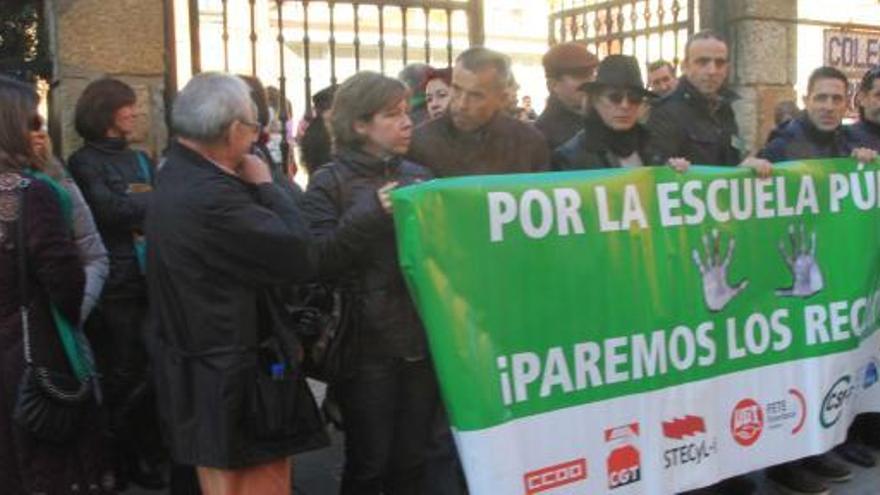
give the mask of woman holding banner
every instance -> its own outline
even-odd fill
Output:
[[[342,495],[416,494],[421,492],[426,447],[432,418],[437,408],[438,392],[433,367],[428,355],[424,330],[411,300],[398,264],[389,193],[396,187],[427,179],[432,175],[426,168],[400,158],[409,148],[412,126],[407,107],[407,89],[401,82],[372,72],[360,72],[343,83],[336,92],[330,122],[335,147],[333,161],[318,170],[310,182],[303,205],[318,246],[320,277],[344,289],[356,326],[347,327],[344,345],[350,360],[333,387],[340,404],[346,432],[346,459],[341,491]]]

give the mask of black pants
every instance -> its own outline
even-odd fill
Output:
[[[468,491],[458,453],[450,428],[445,408],[442,403],[439,403],[433,420],[431,437],[429,441],[427,452],[424,495],[466,495]]]
[[[103,298],[94,319],[92,331],[98,335],[92,335],[97,363],[102,373],[108,428],[116,446],[117,461],[124,463],[142,459],[151,464],[159,463],[164,457],[152,382],[148,369],[149,362],[145,341],[147,302],[144,298],[133,297],[129,298]]]
[[[346,437],[345,454],[346,458],[341,491],[342,495],[418,495],[422,493],[427,444],[439,398],[433,367],[429,360],[409,361],[401,359],[370,359],[363,361],[357,366],[353,377],[337,385],[336,390],[342,412]]]

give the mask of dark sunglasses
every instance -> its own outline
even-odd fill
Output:
[[[619,105],[626,99],[630,104],[635,105],[640,104],[645,100],[645,96],[639,93],[627,91],[614,91],[603,94],[602,96],[615,105]]]
[[[42,130],[43,126],[43,118],[38,114],[34,114],[30,119],[29,123],[28,121],[29,130],[35,132]]]

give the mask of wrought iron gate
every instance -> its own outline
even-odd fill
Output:
[[[697,0],[581,0],[575,5],[568,5],[575,2],[562,0],[562,9],[550,15],[548,31],[550,45],[567,41],[577,41],[585,43],[601,58],[609,54],[624,54],[636,56],[645,65],[661,59],[673,62],[677,66],[683,57],[686,40],[696,30],[698,10]]]
[[[51,79],[52,67],[47,41],[47,32],[45,28],[43,0],[17,0],[0,2],[0,71],[21,79],[34,81],[38,79],[47,80]]]
[[[263,83],[277,85],[282,103],[290,94],[302,95],[301,106],[310,113],[312,90],[335,84],[357,71],[368,68],[382,72],[401,70],[407,63],[420,62],[444,66],[451,65],[454,55],[468,46],[483,43],[483,0],[166,0],[166,12],[173,17],[175,9],[167,6],[175,1],[187,3],[190,70],[193,75],[206,70],[244,72],[256,76],[265,75],[266,64],[272,64],[271,79]],[[285,105],[279,105],[282,126],[291,118]],[[268,39],[276,46],[270,60],[265,49]],[[178,53],[171,51],[169,66],[176,70]],[[176,87],[178,82],[176,72],[170,75],[169,86]],[[174,19],[166,20],[166,26],[181,26]],[[173,32],[169,45],[180,47]],[[297,65],[293,72],[290,66],[292,54]],[[248,67],[241,67],[241,59],[248,59]]]

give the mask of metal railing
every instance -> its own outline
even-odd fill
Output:
[[[257,76],[258,64],[277,63],[278,87],[281,102],[287,101],[289,76],[285,64],[285,53],[294,52],[303,60],[302,87],[306,112],[310,112],[313,87],[313,52],[329,53],[329,84],[334,85],[349,74],[339,72],[340,52],[346,52],[346,62],[353,60],[353,71],[361,70],[365,60],[365,53],[369,52],[372,60],[378,58],[379,70],[385,74],[392,57],[402,63],[400,68],[411,62],[452,64],[457,39],[453,27],[455,16],[466,16],[467,45],[483,44],[483,0],[362,0],[358,1],[314,0],[189,0],[189,39],[192,74],[203,71],[203,43],[212,42],[202,37],[203,22],[219,23],[221,36],[215,41],[222,46],[222,66],[210,69],[229,71],[231,66],[230,21],[247,19],[250,31],[246,39],[250,45],[251,75]],[[258,44],[268,36],[276,38],[278,47],[276,61],[259,60]],[[260,32],[257,21],[261,6],[268,8],[273,32]],[[290,119],[287,105],[281,104],[279,110],[281,125],[285,127]],[[286,161],[290,151],[287,142],[282,140],[282,155]],[[422,37],[420,47],[410,41],[413,35]],[[347,22],[339,22],[339,13],[347,13]],[[368,34],[372,42],[365,40]]]
[[[562,9],[549,15],[548,40],[551,45],[561,42],[572,41],[583,42],[601,57],[611,54],[624,54],[636,56],[645,64],[662,59],[678,64],[683,57],[684,46],[689,35],[693,34],[696,28],[697,0],[603,0],[597,1],[581,1],[579,6],[566,6],[567,2],[563,2]]]

